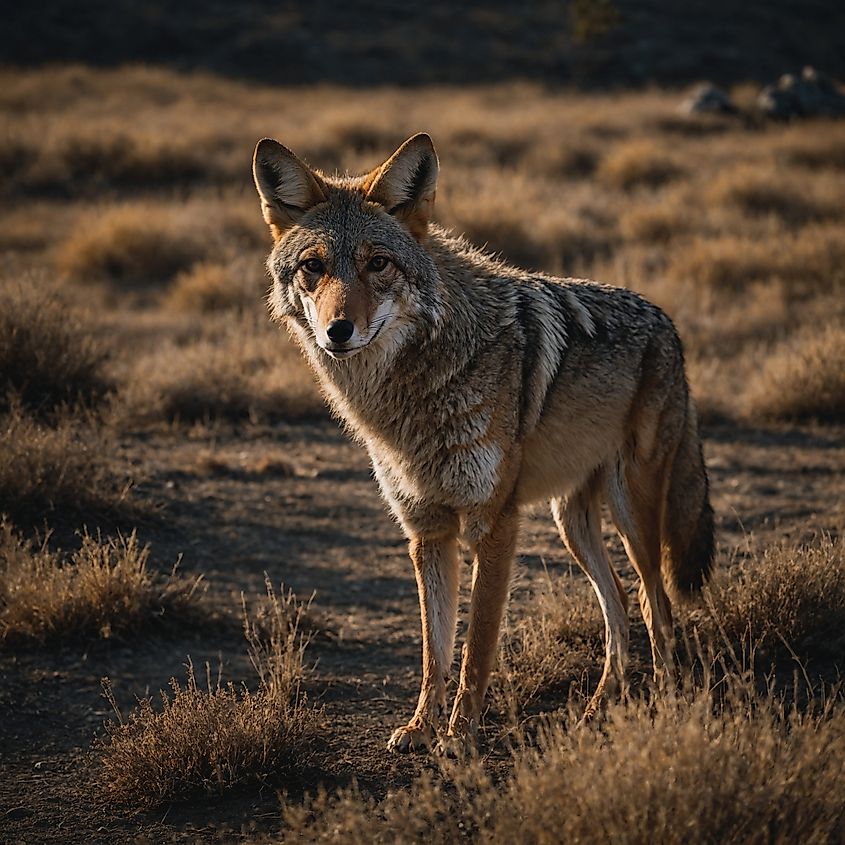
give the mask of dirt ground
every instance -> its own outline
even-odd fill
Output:
[[[195,632],[151,638],[146,643],[110,641],[56,650],[0,655],[0,841],[72,843],[237,840],[280,828],[280,790],[293,802],[322,783],[330,789],[355,783],[378,798],[433,764],[425,755],[395,756],[384,750],[388,736],[413,710],[419,675],[420,636],[416,589],[401,533],[380,499],[363,451],[329,422],[268,427],[197,429],[191,435],[149,434],[125,439],[120,446],[142,480],[138,494],[161,503],[161,516],[139,526],[139,537],[150,544],[155,565],[168,570],[180,556],[183,573],[202,572],[208,583],[208,599],[220,613],[218,622]],[[136,696],[155,694],[173,676],[182,679],[188,654],[196,667],[222,663],[224,678],[238,682],[252,677],[239,627],[240,592],[252,597],[262,592],[265,571],[274,584],[284,583],[302,598],[315,594],[311,612],[317,629],[309,650],[308,698],[323,708],[321,739],[309,768],[299,780],[168,806],[148,815],[102,804],[97,798],[98,762],[91,743],[111,714],[101,692],[101,676],[109,676],[121,707],[130,709]],[[845,427],[744,428],[727,423],[705,427],[705,445],[719,535],[719,565],[783,537],[797,542],[845,524]],[[525,516],[510,613],[529,612],[529,590],[546,571],[568,570],[571,564],[544,509]],[[632,592],[635,587],[618,543],[612,542],[614,558]],[[496,725],[489,725],[482,740],[482,751],[496,757]],[[645,637],[640,620],[634,620],[634,649],[645,647]],[[555,709],[554,701],[541,701],[539,708]]]

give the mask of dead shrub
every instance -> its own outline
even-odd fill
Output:
[[[159,577],[148,571],[149,548],[140,546],[134,531],[127,537],[120,536],[104,540],[84,532],[80,548],[67,556],[47,550],[46,543],[39,548],[16,536],[9,522],[4,519],[0,524],[0,642],[15,643],[26,641],[63,644],[74,638],[113,638],[168,624],[182,624],[195,618],[195,600],[199,579],[185,579],[177,575],[175,569],[166,577]]]
[[[707,191],[707,198],[710,203],[735,207],[745,214],[754,217],[773,215],[792,225],[801,225],[811,222],[840,217],[843,213],[841,199],[843,184],[834,182],[829,179],[812,180],[779,170],[745,164],[723,172],[712,182]]]
[[[192,224],[191,216],[169,207],[152,204],[138,204],[105,209],[98,214],[87,217],[68,235],[60,246],[57,261],[57,268],[74,281],[106,281],[143,288],[163,284],[204,257],[207,249]]]
[[[746,413],[752,418],[774,419],[795,421],[812,419],[827,422],[845,422],[845,327],[835,324],[819,329],[805,329],[775,348],[765,359],[753,375],[744,398]]]
[[[776,660],[789,669],[794,668],[796,656],[809,671],[830,669],[830,663],[838,664],[845,649],[845,559],[842,542],[824,536],[815,545],[797,546],[784,543],[769,548],[743,566],[717,572],[706,590],[707,612],[699,614],[705,630],[715,644],[722,642],[738,655],[756,653],[762,668],[767,669],[766,661]],[[835,668],[831,671],[834,679],[840,670]]]
[[[93,337],[93,326],[53,288],[44,285],[32,277],[15,282],[5,281],[0,285],[0,410],[8,409],[10,395],[14,395],[19,403],[35,413],[42,414],[53,411],[61,404],[91,404],[103,397],[111,386],[104,369],[108,354],[104,344]]]
[[[138,507],[130,498],[130,483],[114,460],[109,432],[92,421],[71,417],[67,413],[59,414],[50,426],[44,424],[14,405],[7,414],[0,416],[0,512],[5,512],[18,524],[39,523],[49,516],[65,520],[71,517],[119,518],[138,514]]]
[[[673,238],[686,233],[692,228],[689,210],[681,201],[667,201],[662,197],[660,202],[647,205],[635,205],[624,210],[620,216],[620,232],[627,241],[639,241],[658,244],[668,242]]]
[[[489,843],[615,842],[684,844],[690,842],[757,843],[801,841],[837,842],[845,826],[841,756],[845,751],[845,711],[840,702],[817,701],[810,715],[789,711],[771,694],[759,696],[750,683],[732,679],[725,684],[716,707],[710,691],[690,691],[672,698],[610,706],[600,726],[547,726],[540,734],[539,747],[515,751],[513,774],[497,784],[479,762],[444,767],[445,779],[425,775],[378,803],[355,788],[332,798],[323,792],[303,806],[284,807],[286,829],[281,841],[310,842],[450,843],[458,841]]]
[[[254,308],[261,300],[262,289],[268,288],[266,274],[261,271],[261,262],[241,260],[225,264],[209,262],[200,262],[177,276],[165,298],[165,306],[178,311],[193,311],[205,313],[236,308]]]
[[[237,320],[222,317],[206,324],[206,334],[182,346],[166,344],[137,361],[124,394],[122,410],[128,421],[146,424],[160,420],[188,422],[218,420],[255,420],[321,418],[328,414],[312,377],[299,352],[278,327],[274,326],[263,316],[244,314]]]
[[[512,628],[507,628],[502,640],[496,677],[492,690],[493,700],[497,710],[508,715],[511,723],[518,723],[521,711],[535,699],[547,694],[554,694],[562,704],[576,690],[588,697],[590,682],[596,683],[602,667],[604,622],[594,592],[587,581],[573,576],[561,577],[555,572],[553,577],[547,578],[541,590],[530,597],[527,612],[517,618]]]
[[[627,190],[642,186],[657,187],[675,179],[683,174],[683,170],[666,148],[649,139],[640,139],[626,142],[615,147],[603,158],[598,167],[597,176],[605,184],[611,187]]]
[[[744,289],[756,283],[781,285],[791,299],[805,298],[813,294],[839,291],[845,284],[845,233],[839,226],[818,224],[806,227],[796,236],[780,233],[763,238],[746,235],[729,235],[712,239],[697,239],[675,251],[666,270],[668,278],[712,287],[722,294],[731,289]]]
[[[170,692],[160,692],[160,710],[155,707],[152,698],[140,700],[139,707],[123,719],[108,684],[105,690],[118,716],[97,744],[102,761],[101,783],[106,797],[141,810],[198,793],[220,793],[244,783],[291,774],[307,762],[316,728],[316,713],[308,706],[301,688],[306,640],[299,632],[299,622],[304,609],[290,592],[279,598],[267,582],[267,602],[261,630],[244,610],[244,625],[251,661],[259,678],[256,692],[211,678],[208,666],[205,684],[201,686],[189,661],[185,685],[172,678]]]

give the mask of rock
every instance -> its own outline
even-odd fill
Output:
[[[688,115],[705,113],[716,114],[732,114],[737,112],[736,106],[732,103],[728,94],[716,86],[709,83],[702,83],[694,88],[678,108],[680,112]]]
[[[757,98],[757,107],[762,113],[770,118],[784,120],[799,117],[826,116],[833,117],[845,116],[845,95],[832,79],[808,66],[803,69],[800,78],[792,74],[784,74],[777,83],[766,86]]]

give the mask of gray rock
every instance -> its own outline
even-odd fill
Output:
[[[714,114],[729,114],[736,113],[737,109],[726,92],[716,86],[709,83],[701,83],[693,89],[679,107],[681,113],[690,115],[707,113]]]
[[[845,95],[832,79],[808,66],[803,69],[800,78],[793,74],[784,74],[777,83],[766,86],[757,98],[757,107],[767,117],[783,120],[801,117],[823,116],[834,117],[845,116]]]

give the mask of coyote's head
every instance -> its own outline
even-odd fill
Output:
[[[362,177],[329,177],[308,167],[294,153],[274,140],[264,139],[256,146],[253,170],[265,220],[269,224],[275,243],[268,264],[273,280],[271,307],[277,318],[284,319],[303,343],[314,342],[334,359],[348,358],[365,349],[394,349],[411,336],[414,315],[436,320],[439,309],[434,265],[423,246],[435,197],[438,160],[430,137],[420,133],[404,143],[386,162]]]

